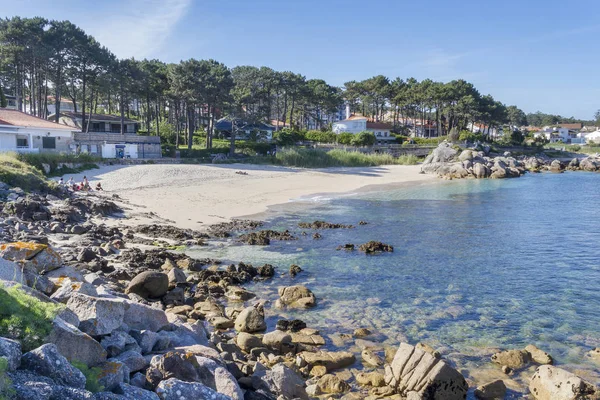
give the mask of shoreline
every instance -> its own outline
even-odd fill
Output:
[[[347,168],[307,169],[239,164],[217,165],[153,164],[129,166],[104,166],[99,169],[63,176],[65,181],[71,177],[80,182],[86,175],[91,182],[101,182],[107,195],[116,194],[132,208],[128,212],[136,224],[148,223],[142,214],[151,213],[170,223],[184,229],[202,229],[214,224],[241,218],[255,218],[268,212],[271,207],[297,202],[304,202],[306,197],[333,196],[391,185],[409,185],[440,181],[436,176],[420,174],[420,165]],[[248,175],[238,174],[240,170]],[[209,184],[211,189],[204,190]]]

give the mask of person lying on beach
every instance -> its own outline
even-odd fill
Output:
[[[234,173],[238,174],[243,175],[248,175],[248,173],[244,171],[237,171]]]

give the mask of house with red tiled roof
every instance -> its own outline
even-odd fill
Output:
[[[12,109],[0,108],[0,152],[4,151],[29,152],[33,153],[46,152],[71,152],[75,150],[74,133],[81,131],[78,129],[59,124]]]
[[[384,122],[372,122],[366,117],[359,115],[352,115],[343,120],[332,123],[332,131],[337,134],[348,132],[347,133],[357,134],[364,131],[368,131],[373,133],[379,142],[395,141],[395,136],[391,135],[392,125]]]

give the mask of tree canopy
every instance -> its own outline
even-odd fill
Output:
[[[404,132],[408,127],[423,126],[435,127],[441,136],[454,129],[458,132],[478,124],[484,130],[505,125],[547,125],[574,120],[538,112],[527,115],[515,105],[507,106],[487,94],[480,93],[473,84],[461,79],[448,82],[385,77],[378,75],[359,81],[348,81],[341,87],[334,86],[321,79],[309,79],[293,71],[277,71],[264,66],[238,66],[231,69],[218,61],[191,59],[174,64],[167,64],[159,60],[119,59],[93,37],[71,22],[34,18],[0,18],[0,85],[5,93],[17,96],[17,108],[43,118],[48,118],[48,106],[55,104],[55,121],[60,117],[62,103],[70,102],[75,112],[81,113],[84,132],[91,129],[89,122],[91,114],[104,113],[119,115],[123,133],[125,117],[139,120],[142,132],[163,136],[164,140],[177,146],[183,143],[191,147],[196,134],[201,131],[206,133],[205,145],[210,149],[215,133],[215,120],[227,115],[245,119],[248,123],[275,123],[278,129],[327,130],[343,113],[345,104],[355,113],[360,113],[373,121],[384,121],[392,124],[396,132]]]

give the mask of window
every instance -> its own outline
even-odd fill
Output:
[[[28,143],[26,138],[17,138],[17,147],[28,147]]]
[[[42,140],[42,147],[45,149],[55,149],[56,147],[56,138],[54,137],[43,137]]]
[[[15,107],[16,105],[16,101],[12,99],[8,99],[10,100],[7,100],[7,106],[11,107]]]
[[[111,132],[114,133],[119,133],[121,132],[121,128],[120,124],[111,124]]]
[[[92,126],[92,132],[103,132],[104,130],[104,123],[99,123],[95,122],[91,124]]]

